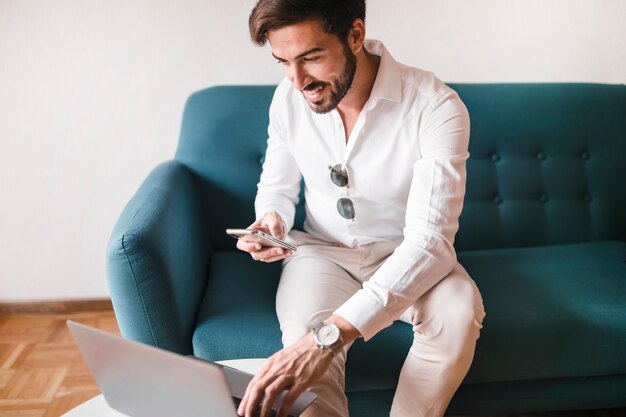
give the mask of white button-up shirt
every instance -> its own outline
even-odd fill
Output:
[[[337,109],[323,115],[313,112],[302,95],[286,77],[278,86],[271,103],[268,145],[255,203],[257,219],[270,211],[277,211],[282,217],[288,230],[292,229],[302,177],[305,185],[306,232],[323,240],[353,247],[381,241],[397,240],[401,242],[394,252],[360,290],[335,312],[356,327],[366,340],[397,319],[418,298],[448,274],[457,263],[453,244],[464,199],[470,125],[468,112],[458,95],[430,72],[398,64],[380,41],[366,41],[365,50],[381,57],[378,73],[371,93],[346,143],[344,127]],[[349,175],[349,187],[339,187],[331,181],[329,167],[340,163],[346,167]],[[355,219],[349,221],[337,212],[337,199],[347,196],[354,203]]]

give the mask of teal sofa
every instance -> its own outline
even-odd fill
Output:
[[[481,289],[487,314],[472,367],[452,402],[447,414],[474,414],[626,407],[626,113],[626,86],[594,84],[452,84],[468,107],[472,123],[466,199],[455,244],[459,259]],[[204,89],[190,96],[185,107],[179,144],[175,157],[155,168],[126,206],[110,238],[107,255],[107,272],[114,309],[123,336],[168,350],[215,360],[269,356],[280,348],[280,331],[273,307],[281,265],[258,263],[235,249],[235,241],[223,232],[228,227],[245,227],[254,219],[253,202],[265,152],[268,111],[274,86],[227,86]],[[387,416],[399,372],[412,339],[410,326],[398,322],[366,343],[356,342],[348,356],[347,385],[351,414],[358,417]],[[300,204],[297,225],[301,227],[304,213]]]

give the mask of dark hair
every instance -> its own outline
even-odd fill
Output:
[[[366,7],[365,0],[259,0],[251,12],[249,19],[249,29],[251,38],[257,45],[262,46],[267,42],[267,35],[269,31],[312,19],[319,19],[323,28],[326,33],[337,36],[341,41],[345,41],[352,26],[352,22],[357,18],[365,20]]]

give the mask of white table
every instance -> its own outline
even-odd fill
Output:
[[[61,417],[128,417],[127,415],[114,410],[109,407],[102,395],[98,395],[66,413]],[[253,359],[246,359],[219,361],[221,364],[250,373],[255,374],[259,371],[266,359],[258,358]]]

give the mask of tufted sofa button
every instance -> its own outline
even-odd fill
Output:
[[[589,160],[590,156],[588,153],[589,152],[583,151],[580,156],[582,159],[586,161]]]
[[[260,157],[259,160],[260,165],[263,165],[265,160],[265,156],[264,155]]]
[[[585,195],[584,200],[587,203],[591,203],[592,199],[593,198],[589,195]]]
[[[541,203],[545,204],[546,203],[550,200],[549,199],[544,193],[543,195],[541,195],[540,199]]]
[[[501,158],[499,154],[495,153],[494,152],[491,156],[491,160],[494,162],[498,162]]]
[[[495,204],[499,204],[498,205],[502,203],[502,198],[498,195],[496,195],[493,200]]]
[[[537,157],[538,160],[543,161],[547,158],[546,157],[545,153],[541,152],[539,152],[536,157]]]

